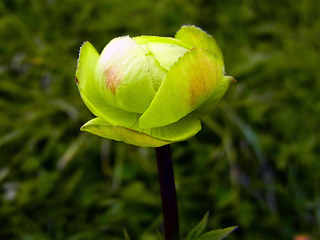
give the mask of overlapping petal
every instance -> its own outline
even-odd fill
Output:
[[[121,141],[134,145],[146,147],[157,147],[175,142],[182,141],[190,138],[201,130],[201,118],[212,110],[225,93],[233,77],[224,76],[223,58],[220,50],[212,36],[194,26],[183,26],[177,33],[175,38],[168,38],[152,36],[143,36],[132,38],[127,36],[113,39],[105,48],[100,56],[89,42],[85,42],[81,48],[76,75],[77,83],[82,99],[93,114],[98,117],[91,120],[82,126],[81,130],[89,132],[105,138]]]
[[[185,54],[191,47],[183,42],[179,40],[173,38],[169,38],[150,36],[143,36],[139,37],[134,38],[139,44],[143,45],[145,49],[153,55],[155,59],[159,62],[161,66],[167,70],[169,70],[173,64],[177,62],[179,58]]]
[[[143,49],[131,38],[127,36],[114,39],[104,48],[96,65],[95,74],[94,76],[96,81],[98,81],[99,88],[97,89],[104,98],[106,102],[115,107],[131,112],[138,113],[142,113],[147,109],[155,94],[151,77],[148,68],[147,60]]]
[[[223,60],[222,52],[221,51],[218,45],[213,37],[204,31],[197,27],[193,26],[182,26],[178,32],[176,33],[175,38],[193,47],[207,49],[217,56],[217,58]]]
[[[122,126],[112,124],[106,121],[101,118],[96,118],[91,120],[81,127],[81,131],[86,131],[97,135],[106,138],[125,142],[129,144],[146,147],[156,147],[168,144],[179,141],[183,141],[192,137],[201,130],[201,124],[200,120],[193,118],[187,117],[177,122],[164,127],[147,129],[143,129],[139,127],[138,121],[130,128],[126,128]]]
[[[116,108],[110,105],[103,97],[98,90],[99,88],[97,81],[94,78],[94,72],[96,64],[99,58],[99,54],[91,44],[90,42],[85,42],[81,47],[79,56],[77,69],[76,74],[76,81],[82,98],[84,102],[91,112],[96,116],[98,116],[111,123],[112,124],[118,124],[125,127],[130,127],[134,125],[139,115],[135,113],[133,113]]]
[[[214,89],[216,84],[223,77],[223,67],[217,59],[218,58],[209,51],[210,50],[193,48],[182,57],[171,67],[161,85],[155,97],[149,107],[140,118],[140,127],[145,128],[161,127],[175,122],[186,116],[188,114],[196,109],[210,97]]]

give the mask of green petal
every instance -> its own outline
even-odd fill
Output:
[[[82,44],[82,45],[80,49],[77,68],[76,73],[76,83],[77,83],[80,90],[84,90],[86,86],[90,88],[93,83],[94,85],[93,78],[93,71],[97,62],[99,57],[99,53],[96,50],[91,44],[91,43],[87,41]]]
[[[225,94],[229,87],[230,83],[235,81],[235,79],[233,77],[229,76],[224,76],[216,85],[209,99],[202,105],[197,109],[195,111],[196,115],[197,113],[199,118],[211,112],[216,106],[221,99]]]
[[[105,138],[112,139],[118,141],[122,141],[126,143],[143,147],[156,147],[188,139],[192,137],[201,130],[201,124],[200,120],[191,118],[184,118],[177,122],[164,127],[155,128],[151,129],[141,129],[138,125],[138,120],[132,128],[128,128],[122,127],[118,125],[113,125],[107,122],[100,118],[95,118],[86,123],[80,130],[86,131]]]
[[[98,82],[100,94],[104,97],[109,104],[113,106],[130,112],[141,113],[147,109],[155,94],[151,77],[148,68],[147,60],[145,56],[145,52],[131,37],[125,36],[127,37],[120,37],[113,40],[105,47],[97,63],[95,77]]]
[[[177,62],[180,57],[184,55],[184,53],[188,51],[190,47],[186,45],[181,41],[176,39],[170,38],[159,37],[147,36],[143,36],[141,37],[136,37],[135,40],[140,44],[144,45],[143,47],[149,51],[160,64],[163,67],[167,70],[169,70],[172,65],[176,62]]]
[[[101,101],[97,95],[94,100],[92,97],[90,100],[84,94],[80,94],[83,100],[86,105],[94,115],[103,119],[106,121],[110,122],[112,124],[119,125],[130,128],[130,127],[135,125],[140,116],[139,114],[129,112],[109,106],[108,104],[104,103],[103,98]]]
[[[203,48],[211,50],[216,56],[222,60],[223,60],[222,52],[221,51],[218,45],[213,37],[204,31],[197,27],[193,26],[184,26],[176,33],[175,38],[180,40],[189,45],[193,47],[199,48]]]
[[[157,43],[170,44],[177,45],[184,48],[188,49],[188,50],[192,48],[193,47],[187,44],[182,41],[175,38],[166,37],[152,36],[137,36],[139,37],[134,37],[134,40],[138,43],[136,44],[142,45],[150,43]]]
[[[137,131],[141,131],[152,136],[160,139],[174,142],[183,141],[188,139],[192,137],[196,134],[201,130],[201,121],[198,119],[189,117],[185,117],[174,123],[170,124],[166,126],[147,129],[143,129],[139,127],[138,126],[138,121],[137,124],[137,128],[136,126]]]
[[[110,139],[118,141],[122,141],[128,144],[144,147],[157,147],[172,143],[164,140],[157,139],[146,134],[134,131],[123,127],[111,125],[107,122],[106,122],[99,118],[96,118],[91,120],[81,127],[81,131],[86,131],[104,138]]]
[[[98,53],[93,46],[89,42],[85,42],[81,47],[80,52],[76,74],[76,81],[82,98],[84,102],[91,112],[96,116],[98,116],[109,122],[113,124],[120,124],[123,126],[130,127],[135,124],[138,118],[138,114],[127,112],[113,107],[107,103],[97,90],[98,88],[97,83],[94,79],[94,69],[99,57]]]
[[[153,86],[155,91],[159,91],[158,90],[161,84],[167,73],[167,70],[161,66],[157,60],[155,59],[151,53],[146,54],[149,70],[152,80]]]
[[[184,117],[191,112],[196,109],[209,98],[216,84],[223,76],[223,67],[220,60],[218,62],[216,56],[212,54],[209,50],[193,48],[182,57],[181,57],[177,63],[172,66],[162,83],[155,97],[149,107],[141,117],[139,121],[140,127],[145,128],[151,128],[164,126],[175,122]]]

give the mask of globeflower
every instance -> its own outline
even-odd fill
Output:
[[[107,44],[100,55],[88,41],[81,46],[76,73],[76,81],[82,98],[87,107],[97,117],[82,125],[81,130],[106,138],[144,147],[157,147],[189,139],[201,130],[201,118],[211,112],[227,90],[229,85],[233,78],[224,74],[224,66],[222,54],[214,38],[196,26],[184,26],[176,33],[175,38],[151,36],[144,36],[132,37],[126,36],[115,38]]]

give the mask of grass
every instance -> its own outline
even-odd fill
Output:
[[[315,239],[320,238],[320,155],[319,151],[320,89],[319,72],[320,52],[320,9],[316,0],[296,1],[205,1],[163,0],[156,2],[150,0],[124,1],[99,0],[93,1],[60,0],[16,1],[5,0],[0,2],[0,159],[0,239],[20,239],[27,240],[66,239],[70,240],[91,239],[123,239],[123,227],[133,239],[157,239],[161,230],[161,205],[154,150],[139,148],[99,138],[79,131],[80,126],[92,117],[80,98],[74,79],[74,75],[79,46],[87,39],[100,51],[111,39],[120,35],[150,35],[173,36],[182,24],[195,24],[214,36],[223,50],[227,73],[237,79],[215,111],[203,121],[203,130],[189,141],[172,145],[181,223],[181,230],[183,237],[210,210],[209,225],[210,229],[239,225],[239,229],[227,239],[292,239],[298,234],[306,233]]]

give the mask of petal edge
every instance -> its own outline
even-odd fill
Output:
[[[139,123],[141,128],[152,128],[165,126],[178,121],[196,109],[209,98],[217,82],[223,75],[223,67],[221,61],[208,50],[194,48],[189,51],[174,64],[168,72],[159,89],[155,97],[148,108],[140,118]]]
[[[94,118],[86,123],[81,127],[81,131],[86,131],[93,134],[97,135],[101,137],[118,141],[122,141],[126,143],[142,147],[158,147],[172,143],[169,141],[161,140],[150,136],[144,133],[142,133],[126,128],[118,126],[111,125],[104,121],[98,118]]]
[[[176,32],[175,38],[180,40],[187,44],[197,48],[204,48],[209,50],[213,52],[216,56],[222,60],[223,60],[222,52],[221,51],[218,45],[213,37],[201,29],[192,25],[186,25],[181,27],[177,33]]]

